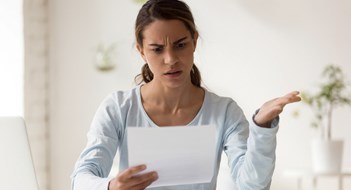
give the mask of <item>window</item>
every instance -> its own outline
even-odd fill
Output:
[[[12,115],[23,116],[24,109],[23,102],[24,68],[24,54],[23,50],[24,48],[23,37],[22,0],[8,0],[6,1],[0,1],[0,116],[10,116]]]

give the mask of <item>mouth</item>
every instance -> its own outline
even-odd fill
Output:
[[[170,72],[166,72],[164,75],[172,77],[178,76],[183,72],[181,71],[168,71]]]

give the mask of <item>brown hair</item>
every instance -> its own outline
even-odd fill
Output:
[[[136,19],[135,28],[135,35],[137,44],[141,47],[143,47],[143,31],[146,26],[150,24],[156,20],[172,20],[174,19],[182,21],[190,33],[192,38],[194,38],[197,32],[193,16],[187,4],[182,1],[178,0],[148,0],[142,7],[139,12]],[[139,84],[143,82],[147,83],[153,80],[153,75],[146,62],[143,66],[140,74],[135,77],[135,81]],[[199,70],[194,63],[190,74],[192,84],[196,86],[201,87],[201,76]]]

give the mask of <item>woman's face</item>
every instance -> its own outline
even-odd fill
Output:
[[[189,31],[181,21],[177,20],[157,20],[146,26],[143,32],[143,47],[138,45],[137,47],[142,57],[149,67],[154,76],[153,82],[157,82],[168,87],[178,87],[178,86],[191,83],[190,74],[193,64],[194,54],[197,38],[197,33],[193,39]]]

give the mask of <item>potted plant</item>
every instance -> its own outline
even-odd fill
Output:
[[[312,154],[313,168],[315,172],[326,173],[335,173],[340,172],[342,160],[343,148],[343,141],[332,139],[332,127],[333,111],[338,107],[351,105],[351,97],[347,92],[347,82],[341,68],[335,65],[327,65],[322,73],[323,78],[323,82],[320,84],[319,89],[314,95],[307,92],[301,92],[302,101],[311,108],[314,114],[314,118],[311,123],[312,127],[320,129],[321,134],[321,138],[312,141]]]

